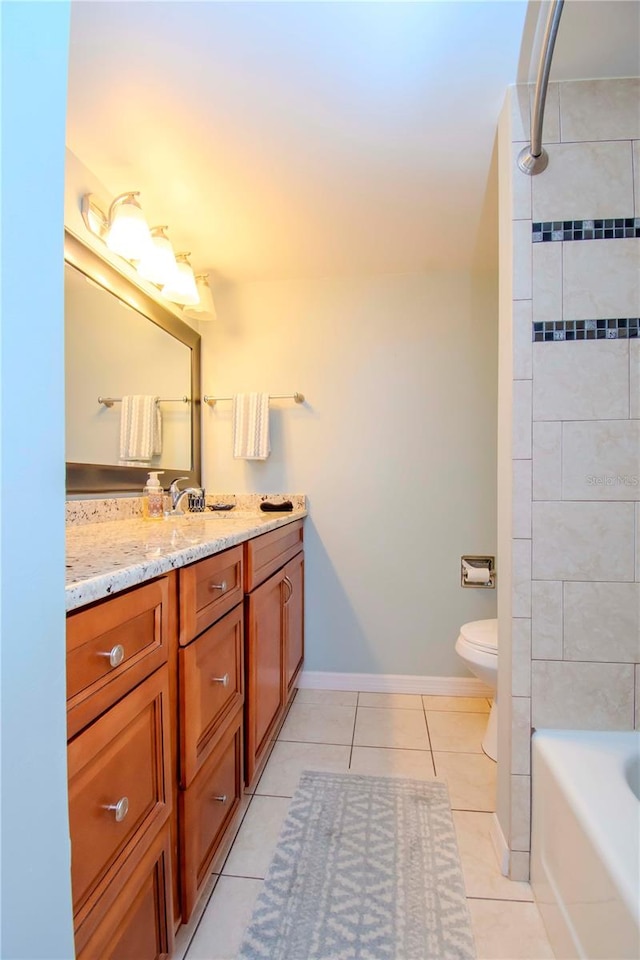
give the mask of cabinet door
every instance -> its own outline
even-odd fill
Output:
[[[247,783],[251,780],[256,764],[256,760],[268,742],[268,735],[278,716],[285,699],[283,684],[283,606],[284,570],[281,570],[251,593],[247,599],[247,618],[248,626],[246,648],[247,678],[246,748]]]
[[[238,606],[187,646],[180,649],[180,748],[181,786],[187,788],[196,774],[217,743],[223,722],[242,705],[244,688],[243,663],[243,605]]]
[[[243,593],[243,547],[239,545],[228,550],[197,562],[180,570],[180,645],[187,644],[241,601]]]
[[[68,739],[72,737],[167,661],[173,621],[173,580],[164,577],[69,615],[67,619],[67,665]]]
[[[229,721],[214,751],[208,758],[189,787],[180,791],[181,824],[183,921],[189,920],[201,889],[210,874],[212,863],[227,829],[240,803],[242,795],[242,708]]]
[[[77,960],[144,960],[159,960],[170,957],[173,945],[173,931],[170,919],[171,915],[170,852],[171,843],[169,827],[165,826],[141,860],[130,878],[123,884],[113,884],[108,894],[113,894],[108,907],[90,939],[81,946],[77,945]]]
[[[285,693],[289,694],[303,662],[304,654],[304,555],[302,551],[284,567],[284,589],[283,593],[284,615],[285,656],[284,662],[285,676]]]
[[[167,822],[172,808],[168,719],[169,711],[168,678],[166,668],[161,668],[74,739],[68,747],[69,793],[69,816],[72,852],[71,873],[77,949],[81,950],[99,920],[110,889],[119,888],[135,868],[147,841]]]

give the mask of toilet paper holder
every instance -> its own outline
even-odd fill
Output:
[[[495,568],[495,556],[485,556],[467,555],[461,557],[461,587],[468,588],[495,589],[496,583],[497,572]]]

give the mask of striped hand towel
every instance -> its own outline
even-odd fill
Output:
[[[233,456],[237,459],[248,459],[263,460],[267,458],[270,452],[269,429],[269,393],[249,393],[247,394],[236,394],[233,398]]]
[[[120,465],[147,465],[151,463],[152,457],[160,454],[162,449],[162,423],[158,397],[143,395],[131,395],[122,397],[120,429]]]

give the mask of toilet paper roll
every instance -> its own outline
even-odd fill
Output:
[[[491,574],[489,568],[485,566],[479,567],[473,566],[463,560],[463,567],[465,571],[465,577],[466,581],[471,583],[488,584],[491,578]]]

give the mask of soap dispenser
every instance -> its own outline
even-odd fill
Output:
[[[163,519],[164,513],[164,491],[158,479],[158,475],[165,471],[150,471],[149,475],[143,491],[143,514],[145,519],[156,520]]]

